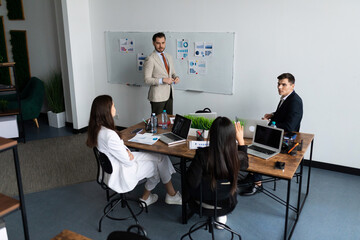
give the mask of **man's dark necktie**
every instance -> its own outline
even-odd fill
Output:
[[[163,53],[161,53],[164,63],[166,69],[168,74],[169,74],[169,68],[165,57]]]

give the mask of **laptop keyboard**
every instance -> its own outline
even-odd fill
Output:
[[[270,150],[262,148],[257,146],[252,145],[247,148],[260,152],[264,153],[269,155],[275,153],[275,151]]]
[[[170,139],[175,141],[180,140],[181,140],[183,139],[171,133],[167,133],[163,134],[163,135]]]

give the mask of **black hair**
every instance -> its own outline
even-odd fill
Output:
[[[236,133],[234,124],[226,117],[219,117],[214,120],[210,129],[210,137],[209,154],[207,164],[207,170],[211,177],[211,185],[214,190],[217,180],[228,179],[231,181],[232,185],[231,191],[233,195],[236,190],[237,184],[237,180],[238,172],[240,168],[240,162],[238,156],[238,150],[236,142]]]
[[[155,42],[156,40],[156,38],[163,38],[164,37],[166,41],[166,37],[164,33],[163,32],[159,32],[155,34],[154,34],[152,38],[152,41]]]
[[[279,80],[288,79],[289,83],[294,84],[295,84],[295,77],[290,73],[284,73],[280,75],[276,78]]]

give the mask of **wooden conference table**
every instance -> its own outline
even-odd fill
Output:
[[[296,143],[303,140],[302,150],[297,152],[296,156],[292,156],[288,154],[279,154],[267,160],[262,159],[251,155],[249,155],[249,167],[246,171],[262,174],[270,177],[287,181],[287,193],[286,200],[283,200],[275,195],[267,191],[263,192],[286,207],[285,216],[284,239],[290,239],[299,217],[303,206],[305,202],[309,192],[311,169],[312,154],[313,148],[314,134],[301,133],[297,133]],[[190,150],[188,147],[188,143],[170,147],[158,140],[154,145],[147,145],[127,141],[136,135],[130,132],[138,128],[143,128],[145,133],[145,126],[144,122],[142,122],[125,129],[120,132],[122,138],[127,146],[132,148],[166,154],[170,156],[180,157],[181,186],[182,190],[186,187],[184,175],[186,171],[186,163],[195,157],[195,150]],[[304,196],[302,196],[302,184],[304,155],[310,146],[309,170],[308,170],[306,191]],[[299,178],[297,202],[295,207],[290,204],[291,180],[295,175]],[[182,204],[182,223],[187,224],[187,204]],[[289,216],[289,209],[295,212],[295,219],[293,225],[289,228],[288,224]],[[280,161],[285,162],[285,167],[284,171],[274,168],[276,161]],[[159,134],[170,131],[172,126],[167,129],[158,128],[157,134]],[[246,144],[250,144],[253,139],[245,139]],[[194,140],[196,139],[188,136],[188,140]],[[300,165],[299,173],[297,171]]]

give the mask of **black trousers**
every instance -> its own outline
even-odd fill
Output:
[[[170,96],[168,100],[163,102],[150,102],[151,106],[151,113],[155,113],[157,115],[163,112],[163,110],[166,110],[167,114],[173,115],[173,103],[172,90],[170,90]]]

